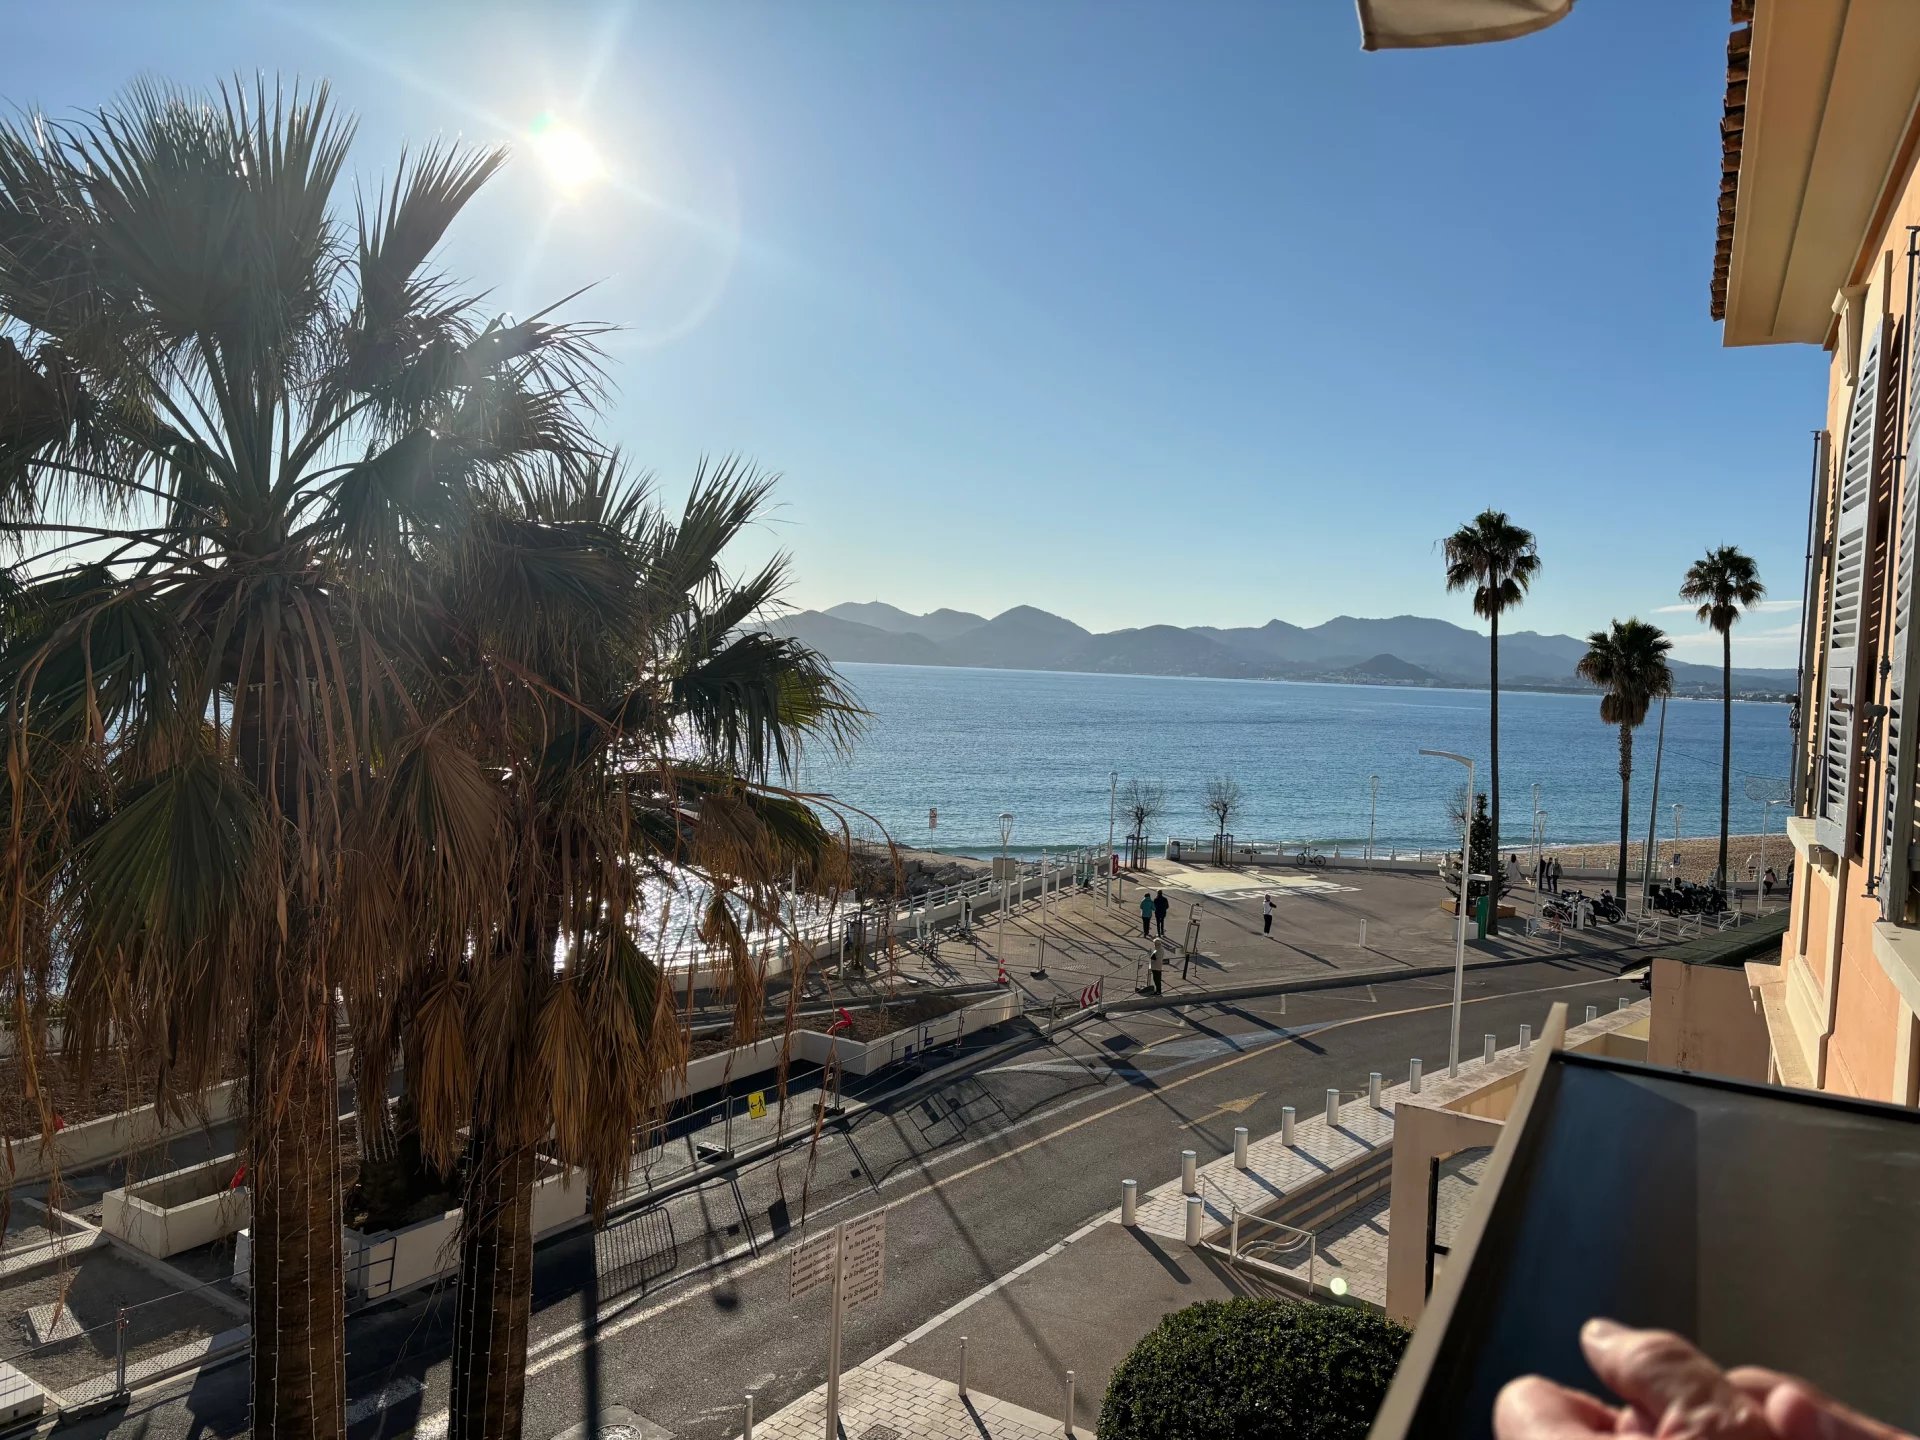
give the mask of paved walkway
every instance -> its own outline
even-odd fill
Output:
[[[1050,1440],[1065,1433],[1060,1416],[1051,1418],[969,1387],[969,1395],[960,1396],[957,1384],[889,1360],[873,1360],[842,1375],[839,1400],[840,1434],[847,1440],[1017,1440]],[[825,1388],[823,1384],[767,1419],[755,1421],[755,1440],[825,1440]],[[1095,1432],[1081,1425],[1071,1433],[1094,1440]]]

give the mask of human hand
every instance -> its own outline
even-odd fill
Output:
[[[1496,1440],[1585,1440],[1592,1436],[1643,1435],[1668,1440],[1915,1440],[1909,1435],[1849,1409],[1799,1379],[1753,1366],[1724,1372],[1686,1340],[1669,1332],[1634,1330],[1597,1318],[1582,1328],[1581,1347],[1596,1374],[1625,1404],[1613,1406],[1535,1375],[1510,1382],[1497,1397],[1494,1418]]]

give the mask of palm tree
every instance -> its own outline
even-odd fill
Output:
[[[1592,632],[1588,638],[1588,650],[1576,667],[1578,675],[1607,692],[1601,698],[1600,715],[1603,723],[1619,725],[1619,769],[1621,785],[1620,833],[1615,893],[1625,905],[1633,729],[1644,722],[1652,701],[1671,692],[1672,676],[1667,659],[1672,643],[1658,627],[1631,618],[1627,622],[1613,621],[1610,630]]]
[[[337,1436],[345,1432],[342,1268],[335,1066],[336,996],[354,1013],[381,989],[388,947],[349,945],[348,838],[390,765],[411,767],[415,837],[440,858],[431,913],[466,916],[490,873],[450,863],[485,834],[474,775],[393,679],[419,591],[419,551],[440,527],[462,528],[476,492],[590,449],[576,415],[597,374],[587,333],[538,318],[501,324],[427,263],[450,225],[503,161],[501,153],[432,148],[402,162],[391,187],[359,200],[353,223],[335,213],[353,126],[335,115],[325,88],[282,90],[260,82],[203,97],[146,85],[89,119],[63,125],[36,115],[0,128],[0,543],[19,564],[0,659],[0,721],[8,751],[0,977],[33,1073],[38,1019],[64,989],[68,1041],[85,1057],[115,1044],[166,1057],[151,1079],[163,1107],[179,1108],[239,1055],[253,1221],[253,1429],[263,1436]]]
[[[1689,567],[1678,593],[1683,600],[1698,602],[1697,618],[1720,634],[1723,642],[1723,744],[1720,795],[1720,827],[1717,873],[1720,883],[1727,883],[1731,757],[1731,631],[1742,612],[1761,602],[1766,593],[1753,559],[1731,545],[1709,550],[1704,557]]]
[[[1490,624],[1490,774],[1491,822],[1496,852],[1500,844],[1500,781],[1498,651],[1500,617],[1523,601],[1540,565],[1534,534],[1511,523],[1505,512],[1487,509],[1442,541],[1446,570],[1446,587],[1449,592],[1472,588],[1474,613]],[[1497,907],[1490,907],[1489,932],[1497,931]],[[1500,881],[1496,862],[1493,892],[1499,894]]]
[[[815,810],[771,780],[789,777],[804,744],[847,739],[859,714],[823,659],[794,641],[742,626],[769,606],[785,582],[781,560],[736,583],[722,571],[722,552],[761,511],[769,484],[731,461],[698,476],[683,512],[671,520],[613,465],[563,470],[516,487],[440,552],[434,611],[447,627],[432,655],[451,664],[417,689],[453,688],[428,709],[464,718],[463,751],[479,756],[507,846],[487,863],[496,878],[461,945],[428,931],[401,948],[416,959],[369,1033],[369,1051],[402,1050],[424,1158],[444,1172],[464,1153],[465,1173],[451,1385],[452,1440],[487,1440],[520,1434],[531,1290],[534,1184],[552,1164],[580,1167],[599,1211],[626,1185],[636,1128],[649,1119],[664,1076],[682,1055],[677,1016],[649,948],[660,932],[663,896],[694,902],[700,938],[726,959],[740,1041],[756,1038],[763,978],[741,922],[777,923],[779,886],[796,870],[816,888],[837,875],[843,855]],[[370,858],[369,877],[397,906],[385,922],[405,929],[437,861],[397,823],[371,827],[398,843]],[[397,766],[383,809],[414,810],[410,779]]]

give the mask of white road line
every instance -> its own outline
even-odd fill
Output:
[[[1272,1044],[1230,1055],[1211,1067],[1118,1101],[1113,1104],[944,1177],[938,1177],[865,1213],[891,1211],[1118,1112],[1160,1097],[1296,1039],[1299,1031],[1277,1036]],[[529,1346],[528,1380],[583,1352],[587,1344],[584,1324],[578,1322]],[[627,1313],[599,1326],[593,1341],[602,1343],[705,1293],[702,1289],[690,1289],[643,1310]],[[1067,1239],[994,1281],[946,1312],[948,1319],[1102,1223],[1110,1212],[1101,1212]],[[1604,977],[1473,999],[1466,1003],[1482,1003],[1617,983],[1618,976]],[[1445,1003],[1363,1015],[1316,1026],[1321,1031],[1446,1009]],[[769,1246],[759,1255],[727,1273],[730,1280],[750,1274],[785,1258],[791,1249],[776,1251]],[[446,1433],[447,1412],[441,1411],[420,1420],[415,1435],[437,1440]],[[962,1153],[998,1135],[971,1142],[948,1155]],[[820,1213],[856,1199],[857,1195],[823,1207]]]

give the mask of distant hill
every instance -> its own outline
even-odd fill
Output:
[[[1435,684],[1435,678],[1431,672],[1389,654],[1381,654],[1353,666],[1346,667],[1339,673],[1357,682],[1383,682],[1401,684]]]
[[[919,616],[879,601],[843,604],[784,617],[769,628],[801,639],[833,660],[1120,673],[1469,687],[1486,685],[1490,643],[1485,635],[1438,619],[1414,616],[1375,618],[1340,616],[1314,627],[1302,627],[1276,619],[1257,627],[1180,627],[1156,625],[1096,634],[1068,620],[1030,606],[1017,606],[990,619],[944,608]],[[1520,631],[1502,636],[1500,654],[1502,688],[1586,691],[1573,671],[1586,645],[1575,637]],[[1736,669],[1733,677],[1736,694],[1778,698],[1794,689],[1792,670]],[[1718,696],[1721,676],[1716,666],[1673,662],[1678,694]]]

